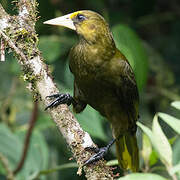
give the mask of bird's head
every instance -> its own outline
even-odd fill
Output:
[[[109,27],[105,20],[102,16],[95,12],[88,10],[81,10],[83,11],[79,11],[72,13],[56,18],[49,20],[44,22],[44,24],[57,25],[66,27],[76,31],[76,32],[86,40],[89,42],[94,43],[95,43],[100,40],[106,40],[104,39],[108,38],[108,40],[112,41],[112,37],[110,32]]]

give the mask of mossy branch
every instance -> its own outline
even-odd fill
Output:
[[[0,38],[4,40],[6,44],[6,48],[10,48],[14,53],[17,58],[18,62],[21,66],[24,74],[24,80],[30,84],[29,89],[36,99],[40,99],[46,107],[50,102],[46,97],[51,94],[59,92],[56,85],[53,81],[47,66],[44,62],[40,52],[37,47],[38,41],[37,35],[35,31],[35,25],[37,14],[37,4],[35,0],[21,0],[17,3],[17,7],[19,14],[16,16],[12,16],[8,15],[0,4]],[[74,157],[79,165],[79,169],[78,173],[81,174],[81,169],[84,162],[86,160],[92,155],[84,149],[89,146],[95,146],[91,138],[87,132],[83,131],[78,122],[70,111],[67,105],[60,105],[58,107],[48,111],[54,121],[65,139],[72,152]],[[106,161],[103,160],[91,165],[83,167],[87,180],[106,179],[113,179],[112,171],[111,171],[110,167],[106,166],[105,162]]]

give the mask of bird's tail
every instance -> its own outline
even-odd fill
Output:
[[[116,140],[116,150],[119,164],[122,169],[127,170],[129,169],[134,172],[137,172],[139,168],[139,159],[138,148],[137,143],[136,136],[135,134],[127,133],[126,134],[117,139]]]

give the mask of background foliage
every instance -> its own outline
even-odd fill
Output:
[[[140,154],[141,160],[141,173],[133,174],[120,178],[125,180],[134,179],[173,179],[180,178],[180,140],[179,136],[180,130],[180,106],[178,100],[180,100],[179,90],[180,74],[179,68],[180,64],[179,57],[180,59],[180,2],[177,0],[170,1],[166,0],[152,0],[146,1],[140,0],[136,1],[130,0],[62,0],[39,0],[39,20],[37,23],[36,29],[39,35],[39,47],[46,61],[49,65],[57,84],[62,92],[70,92],[72,95],[73,78],[69,71],[67,59],[69,50],[78,40],[77,35],[72,31],[59,27],[43,25],[43,21],[68,13],[82,9],[88,9],[96,11],[103,15],[110,25],[118,48],[124,53],[129,60],[135,72],[141,99],[140,108],[140,121],[138,124],[139,128],[137,133],[139,145],[141,150]],[[13,171],[18,163],[22,154],[24,138],[28,128],[28,123],[33,110],[33,99],[26,88],[26,85],[21,77],[21,70],[12,54],[7,51],[6,61],[0,63],[0,153],[8,159],[9,166]],[[39,103],[39,111],[38,116],[33,133],[26,161],[23,167],[16,177],[18,180],[25,179],[34,179],[34,178],[59,180],[63,179],[85,179],[83,175],[80,177],[76,175],[77,167],[73,160],[69,160],[71,155],[65,143],[48,114],[44,112],[44,107]],[[105,146],[112,136],[108,122],[94,110],[88,106],[85,111],[77,116],[80,123],[85,130],[91,134],[95,142],[100,146]],[[10,14],[14,14],[14,6],[10,0],[0,0],[3,6]],[[115,159],[115,150],[113,146],[106,158],[108,160]],[[0,161],[0,179],[5,179],[6,172]],[[117,164],[117,160],[107,162],[115,167]],[[121,172],[117,167],[114,173]],[[171,101],[176,101],[170,106]]]

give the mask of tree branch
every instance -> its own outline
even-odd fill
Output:
[[[0,5],[0,37],[7,43],[6,48],[11,48],[17,57],[18,61],[22,68],[24,75],[24,79],[30,84],[29,88],[32,93],[36,99],[40,98],[46,107],[50,102],[46,97],[51,94],[59,92],[48,71],[47,65],[43,61],[43,59],[37,47],[38,38],[34,27],[36,21],[36,17],[37,13],[36,8],[37,4],[35,0],[20,0],[18,4],[19,10],[19,16],[9,16]],[[48,111],[65,139],[72,152],[75,159],[80,168],[79,169],[78,174],[81,174],[81,168],[85,160],[86,160],[93,154],[84,150],[89,146],[95,146],[91,138],[87,132],[83,131],[78,122],[70,111],[67,105],[60,105],[58,107]],[[87,180],[106,179],[113,179],[112,172],[110,168],[105,165],[105,161],[101,160],[94,164],[83,167]]]

